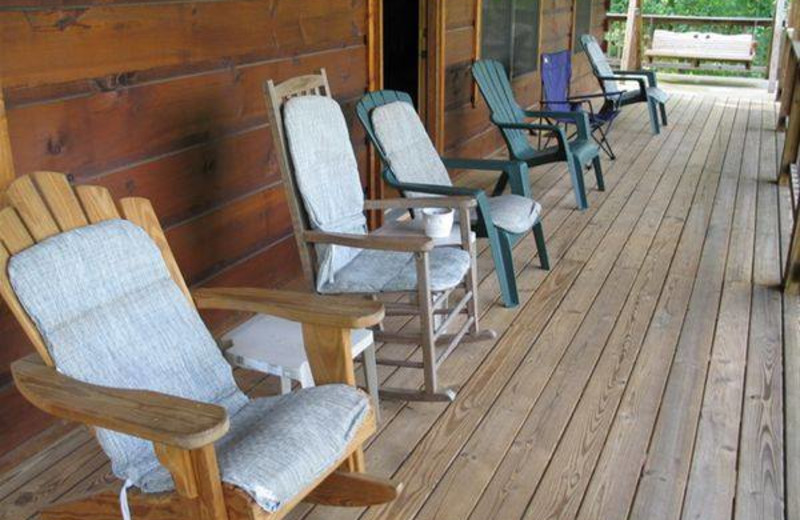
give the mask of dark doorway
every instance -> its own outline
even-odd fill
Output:
[[[402,91],[410,94],[416,107],[419,108],[420,68],[420,7],[419,0],[383,0],[383,58],[384,88],[392,90]]]

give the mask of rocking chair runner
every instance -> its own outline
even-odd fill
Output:
[[[658,87],[655,72],[646,70],[622,71],[613,71],[610,66],[599,44],[593,35],[583,34],[580,39],[582,45],[590,62],[594,74],[599,82],[604,94],[615,97],[613,102],[616,107],[623,107],[631,104],[643,102],[648,104],[652,134],[660,134],[659,111],[661,118],[661,123],[667,127],[666,103],[669,97],[665,92]],[[625,91],[620,89],[617,82],[617,81],[634,81],[639,85],[636,90]],[[607,104],[613,101],[607,100]]]
[[[588,115],[579,112],[524,111],[516,101],[507,75],[502,64],[494,60],[479,60],[472,66],[472,74],[479,87],[480,91],[490,110],[492,122],[499,128],[507,146],[510,157],[515,160],[523,161],[530,167],[562,161],[566,161],[571,176],[574,192],[579,209],[588,209],[583,174],[585,166],[593,166],[599,191],[604,189],[603,178],[598,146],[591,141]],[[531,145],[528,136],[530,131],[548,132],[556,136],[557,146],[537,150]],[[555,124],[530,123],[525,120],[539,118],[573,120],[577,130],[576,139],[569,140],[561,127]]]
[[[452,401],[455,397],[455,390],[439,387],[437,368],[462,341],[480,341],[494,337],[493,331],[479,329],[478,292],[474,242],[469,225],[469,211],[476,205],[472,197],[454,197],[365,201],[354,154],[341,108],[331,97],[324,69],[318,74],[294,78],[277,85],[270,81],[264,86],[273,139],[286,192],[305,278],[311,287],[319,293],[356,294],[372,298],[390,294],[410,296],[410,303],[385,302],[388,314],[419,317],[421,328],[420,334],[375,332],[376,341],[422,345],[422,360],[377,358],[377,364],[424,369],[424,390],[381,387],[381,398],[434,401]],[[421,235],[391,236],[367,233],[364,210],[410,209],[427,207],[453,208],[460,213],[461,246],[434,248],[434,241]],[[468,316],[454,334],[446,332],[460,313]],[[465,291],[454,305],[447,307],[448,297],[461,287]],[[434,313],[441,318],[437,324]]]
[[[583,112],[587,114],[593,139],[612,161],[616,158],[607,136],[616,117],[621,113],[618,104],[620,93],[613,95],[604,93],[575,96],[570,96],[570,88],[572,72],[572,53],[570,50],[542,54],[541,63],[541,105],[549,112]],[[566,126],[575,125],[575,120],[569,118],[560,117],[543,119],[549,123],[555,122]],[[591,101],[602,97],[605,101],[601,109],[596,112]],[[545,145],[549,144],[549,136]],[[568,138],[575,137],[571,134]],[[541,132],[539,138],[541,142]]]
[[[519,304],[512,254],[512,245],[532,228],[542,268],[549,269],[549,261],[540,216],[541,206],[531,198],[530,185],[525,164],[519,161],[511,161],[440,158],[429,139],[407,93],[385,90],[366,94],[359,102],[356,109],[358,117],[381,158],[384,166],[383,177],[388,184],[408,196],[469,196],[475,199],[477,206],[474,218],[479,236],[488,238],[503,299],[508,308]],[[447,167],[500,173],[492,196],[488,196],[483,190],[453,186],[447,171]],[[509,182],[511,186],[511,194],[501,194]]]
[[[128,198],[119,201],[124,221],[107,189],[95,186],[71,187],[63,174],[41,172],[15,180],[8,188],[0,215],[0,293],[39,354],[13,363],[12,374],[19,391],[37,407],[60,418],[84,423],[93,428],[117,475],[142,490],[120,495],[109,492],[74,502],[52,506],[41,513],[44,520],[99,520],[119,516],[120,506],[133,512],[137,520],[275,520],[283,517],[301,500],[334,505],[368,505],[392,501],[399,489],[386,481],[363,475],[362,443],[376,430],[368,398],[354,388],[349,329],[374,325],[384,317],[380,303],[258,289],[203,289],[189,293],[151,205],[146,199]],[[236,386],[230,368],[197,314],[196,307],[264,313],[302,322],[313,375],[323,386],[279,397],[249,400]]]

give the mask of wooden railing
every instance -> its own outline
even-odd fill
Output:
[[[750,27],[768,27],[772,25],[772,18],[760,17],[732,17],[668,15],[642,14],[643,21],[649,24],[675,24],[698,25],[720,25]],[[607,13],[607,17],[611,20],[618,21],[625,21],[626,17],[626,13]]]
[[[792,204],[792,212],[794,219],[791,238],[783,281],[784,289],[793,293],[800,293],[800,214],[798,210],[800,206],[800,185],[798,185],[798,169],[800,165],[798,154],[798,148],[800,144],[800,68],[798,64],[800,60],[800,41],[794,39],[794,30],[790,29],[787,33],[787,38],[784,43],[784,47],[787,60],[782,69],[779,115],[779,130],[788,121],[778,174],[779,182],[789,185]]]
[[[773,26],[774,20],[768,17],[735,17],[643,14],[641,14],[641,29],[642,35],[647,35],[646,41],[651,41],[656,26],[663,28],[673,28],[677,25],[700,26],[717,26],[721,28],[736,27],[741,30],[748,29],[755,33],[758,28],[763,27],[768,28]],[[669,68],[681,70],[718,70],[745,71],[745,67],[728,64],[710,64],[698,65],[692,62],[655,62],[650,65],[655,68]],[[627,13],[606,13],[607,22],[626,22]],[[762,64],[748,68],[747,71],[765,72],[768,68]],[[610,54],[608,59],[613,62],[619,62],[621,57]]]

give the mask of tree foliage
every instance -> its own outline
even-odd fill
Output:
[[[724,17],[773,17],[774,0],[642,0],[642,13],[646,14]],[[754,33],[757,44],[754,65],[763,66],[766,62],[772,31],[770,27],[750,28],[718,24],[698,25],[674,24],[659,24],[654,28],[645,21],[644,30],[645,47],[649,46],[650,35],[655,28],[683,32],[694,31],[733,34],[747,32]],[[620,54],[624,31],[624,23],[612,23],[606,36],[612,53]],[[628,0],[611,0],[610,12],[623,13],[627,12]]]

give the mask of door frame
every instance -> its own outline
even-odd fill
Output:
[[[444,147],[445,76],[446,24],[445,0],[420,0],[420,30],[419,85],[418,94],[420,115],[436,149],[442,154]],[[383,0],[368,0],[367,9],[367,86],[369,91],[381,90],[384,84],[383,71],[384,62],[383,41]],[[369,172],[367,190],[370,198],[383,198],[384,189],[380,174],[380,164],[374,149],[370,145],[368,155]],[[371,215],[370,225],[379,225],[380,217]]]

